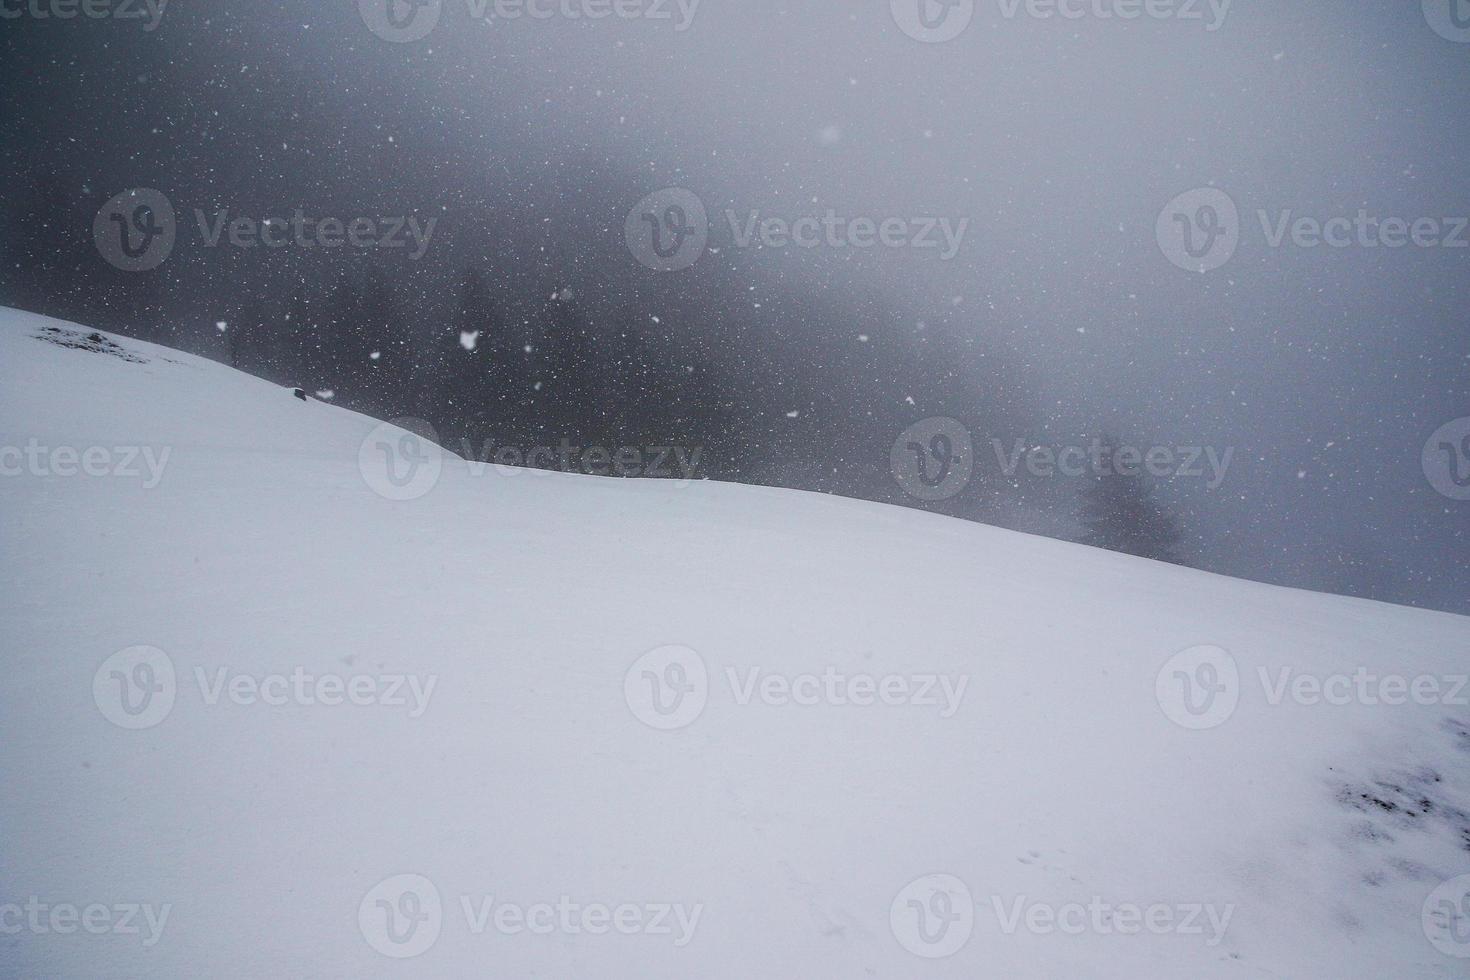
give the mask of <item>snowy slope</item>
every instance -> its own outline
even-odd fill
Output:
[[[876,504],[729,485],[503,473],[444,455],[436,485],[415,500],[387,500],[377,453],[401,444],[371,419],[287,392],[211,362],[129,340],[91,351],[37,339],[55,321],[3,311],[0,325],[0,482],[5,684],[0,687],[0,976],[1090,977],[1451,977],[1470,973],[1470,941],[1441,882],[1470,871],[1470,714],[1452,678],[1470,665],[1470,619],[1252,584]],[[1335,705],[1288,693],[1274,705],[1257,669],[1323,678],[1364,670],[1442,685],[1405,705],[1373,684]],[[797,681],[803,705],[745,696],[751,668]],[[72,475],[63,446],[115,470],[134,446],[138,475]],[[1189,713],[1185,678],[1218,686]],[[324,704],[354,685],[362,704]]]

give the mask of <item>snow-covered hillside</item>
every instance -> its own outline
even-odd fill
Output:
[[[1470,872],[1470,690],[1470,619],[1252,584],[882,505],[700,481],[636,481],[499,469],[425,451],[410,434],[193,357],[16,312],[0,313],[0,610],[6,683],[0,687],[0,973],[7,976],[1084,977],[1451,977],[1470,973],[1470,883],[1441,884]]]

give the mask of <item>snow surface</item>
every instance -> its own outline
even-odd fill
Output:
[[[1470,964],[1431,945],[1424,902],[1440,882],[1469,871],[1470,743],[1461,706],[1268,703],[1256,669],[1454,676],[1470,655],[1470,619],[1239,581],[893,507],[759,487],[498,472],[446,455],[436,486],[416,500],[390,500],[369,485],[376,421],[181,353],[120,338],[95,350],[36,339],[55,320],[0,311],[0,445],[168,449],[162,478],[24,473],[0,476],[5,684],[0,687],[0,973],[7,976],[1086,977],[1464,977]],[[725,671],[941,676],[966,682],[957,711],[918,704],[741,704]],[[409,704],[210,703],[195,676],[404,675],[435,684],[416,718]],[[1060,909],[1072,903],[1232,907],[1225,934],[1003,931],[995,903]],[[1177,653],[1203,644],[1229,650],[1241,674],[1239,705],[1223,724],[1194,731],[1172,721],[1156,695],[1156,680]],[[498,930],[492,910],[560,900],[699,909],[691,934],[587,929]],[[695,650],[708,671],[708,703],[689,725],[662,731],[634,713],[645,654],[671,644]],[[107,717],[108,659],[139,644],[164,651],[178,673],[171,710],[149,727],[126,729]],[[59,934],[45,916],[16,928],[32,895],[41,903],[168,906],[161,931]],[[934,882],[969,889],[968,938],[943,959],[913,954],[911,897],[934,909]],[[371,934],[404,905],[400,875],[422,875],[440,896],[441,915],[404,945]]]

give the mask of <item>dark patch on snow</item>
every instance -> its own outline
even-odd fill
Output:
[[[35,338],[66,348],[110,355],[132,363],[148,363],[146,359],[132,353],[98,332],[86,332],[47,325]]]
[[[1441,777],[1431,770],[1413,775],[1411,785],[1407,787],[1398,781],[1377,780],[1368,785],[1361,784],[1344,786],[1339,790],[1338,797],[1339,802],[1360,811],[1367,812],[1376,809],[1388,814],[1400,815],[1412,821],[1432,814],[1437,808],[1436,802],[1425,793],[1425,786],[1441,783]]]
[[[1374,774],[1366,778],[1337,782],[1332,786],[1336,803],[1358,816],[1346,829],[1349,838],[1390,850],[1402,834],[1427,835],[1428,839],[1470,853],[1470,813],[1457,804],[1466,801],[1466,787],[1457,767],[1443,771],[1426,765],[1414,768]],[[1420,863],[1398,855],[1386,855],[1385,866],[1394,876],[1415,881],[1433,879],[1437,873]],[[1470,726],[1457,719],[1447,719],[1440,727],[1458,751],[1470,751]],[[1389,879],[1381,870],[1371,869],[1362,873],[1362,884],[1378,888]]]
[[[1416,861],[1402,858],[1395,858],[1388,861],[1388,866],[1402,878],[1412,881],[1422,881],[1434,879],[1438,877],[1435,871]]]
[[[1456,748],[1460,751],[1470,753],[1470,725],[1456,718],[1446,718],[1443,724],[1444,729],[1450,734],[1455,743]]]
[[[1454,834],[1461,849],[1470,851],[1470,814],[1444,801],[1442,795],[1443,777],[1434,769],[1423,769],[1396,775],[1392,778],[1343,785],[1338,788],[1336,796],[1338,803],[1352,810],[1375,817],[1374,825],[1401,830],[1419,830]]]
[[[1371,821],[1361,821],[1352,825],[1348,832],[1350,836],[1357,839],[1378,843],[1392,843],[1395,839],[1391,833]]]

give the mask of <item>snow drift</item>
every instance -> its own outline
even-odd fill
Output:
[[[1470,713],[1464,705],[1470,619],[1253,584],[877,504],[699,481],[623,480],[511,470],[436,452],[410,433],[190,356],[17,312],[0,313],[0,534],[6,682],[0,690],[0,973],[16,976],[128,976],[1451,977],[1470,965],[1470,815]]]

